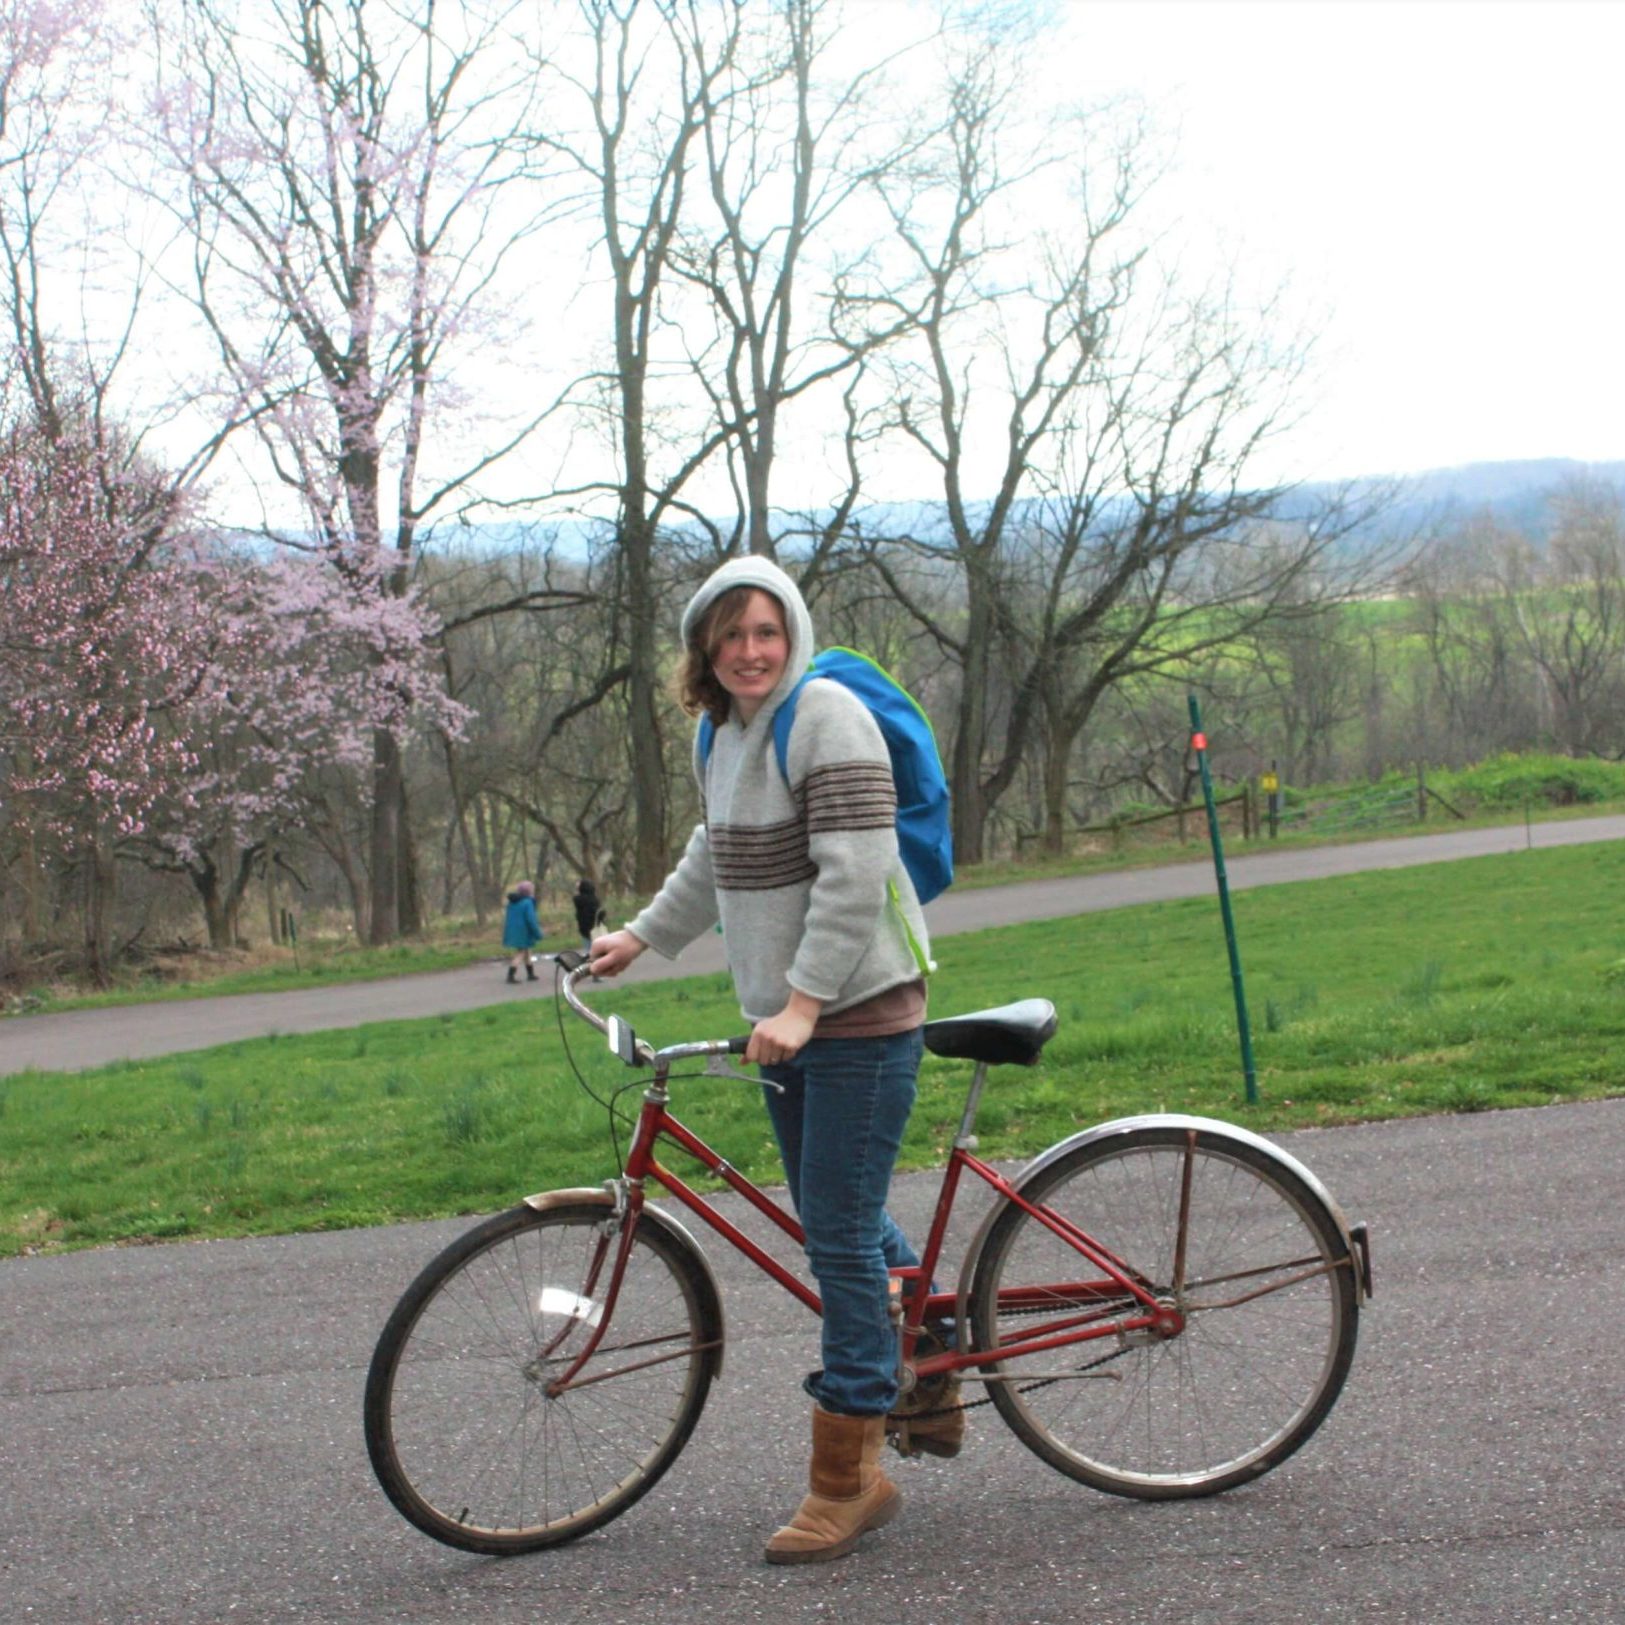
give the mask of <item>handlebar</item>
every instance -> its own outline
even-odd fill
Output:
[[[574,1013],[611,1040],[611,1048],[629,1065],[658,1066],[677,1060],[700,1057],[744,1054],[749,1041],[749,1035],[720,1040],[700,1041],[666,1046],[657,1050],[634,1034],[618,1017],[603,1017],[589,1007],[577,992],[577,984],[591,974],[590,960],[586,955],[570,950],[556,954],[556,961],[564,972],[561,988],[565,1001]]]

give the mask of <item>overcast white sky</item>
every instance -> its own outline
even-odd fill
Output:
[[[1289,282],[1294,310],[1318,333],[1318,384],[1303,424],[1252,465],[1260,481],[1403,473],[1480,461],[1561,456],[1625,461],[1625,195],[1620,168],[1625,157],[1625,0],[1047,0],[1054,12],[1037,64],[1055,100],[1089,101],[1127,91],[1140,96],[1161,128],[1177,132],[1175,167],[1159,189],[1170,242],[1190,269],[1234,259],[1255,283]],[[526,264],[528,276],[563,278],[573,296],[541,304],[549,347],[558,348],[560,326],[598,334],[602,293],[567,256],[554,266]],[[856,27],[918,40],[933,8],[924,0],[847,0]],[[791,504],[827,499],[831,480],[817,471],[799,482],[787,447],[778,500]],[[574,452],[538,446],[516,461],[515,481],[532,490]],[[236,475],[224,464],[215,472],[228,489]],[[876,496],[921,496],[915,487]]]
[[[1048,58],[1084,91],[1134,90],[1181,128],[1179,171],[1171,180],[1194,243],[1226,233],[1251,269],[1289,276],[1304,305],[1324,311],[1321,400],[1291,449],[1304,477],[1407,471],[1485,460],[1562,455],[1589,460],[1625,459],[1625,189],[1620,168],[1625,157],[1625,4],[1608,0],[1062,0],[1068,48]]]

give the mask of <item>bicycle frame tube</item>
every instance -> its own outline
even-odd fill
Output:
[[[1025,1200],[1003,1174],[958,1145],[950,1155],[920,1266],[897,1272],[904,1280],[906,1348],[910,1354],[926,1320],[955,1313],[956,1294],[930,1291],[929,1284],[941,1256],[956,1195],[967,1169],[991,1187],[996,1196],[1016,1204],[1078,1251],[1081,1260],[1101,1272],[1100,1277],[1017,1289],[1008,1301],[1017,1307],[1029,1296],[1034,1309],[1054,1306],[1063,1297],[1072,1312],[1049,1318],[1026,1334],[985,1353],[950,1350],[921,1359],[914,1368],[921,1377],[947,1371],[967,1371],[1008,1358],[1014,1349],[1030,1354],[1152,1326],[1161,1307],[1131,1269],[1067,1220]],[[815,1314],[823,1312],[820,1297],[657,1157],[656,1150],[662,1140],[687,1153],[800,1247],[805,1234],[795,1217],[670,1113],[666,1073],[661,1068],[646,1091],[626,1163],[623,1185],[629,1218],[602,1299],[602,1322],[576,1364],[557,1381],[565,1388],[591,1356],[613,1316],[630,1247],[630,1235],[644,1206],[646,1181],[652,1181]],[[1124,1315],[1124,1298],[1137,1302],[1141,1312]]]
[[[803,1230],[795,1218],[667,1112],[662,1102],[656,1109],[659,1115],[635,1175],[633,1157],[628,1159],[628,1179],[650,1177],[817,1315],[822,1313],[821,1298],[654,1156],[652,1143],[664,1137],[692,1155],[801,1247],[806,1242]]]
[[[927,1319],[959,1315],[958,1294],[929,1291],[939,1261],[949,1219],[963,1174],[968,1169],[1004,1200],[1015,1204],[1079,1252],[1080,1258],[1103,1272],[1104,1279],[1053,1283],[1001,1292],[1001,1304],[1010,1307],[1053,1307],[1058,1297],[1079,1304],[1077,1313],[1058,1320],[1051,1318],[1027,1336],[1014,1338],[989,1353],[949,1351],[922,1359],[914,1367],[921,1378],[945,1371],[965,1371],[997,1362],[1018,1345],[1025,1354],[1140,1329],[1153,1325],[1163,1308],[1130,1267],[1065,1218],[1026,1200],[1007,1177],[958,1143],[952,1149],[921,1262],[910,1290],[905,1289],[905,1333],[909,1351]],[[1123,1316],[1123,1297],[1135,1299],[1146,1312]],[[1099,1306],[1089,1310],[1080,1306],[1091,1300],[1100,1300]]]
[[[653,1156],[655,1144],[663,1138],[691,1154],[800,1245],[805,1235],[794,1218],[669,1113],[665,1069],[658,1070],[645,1095],[620,1187],[625,1195],[625,1207],[608,1283],[599,1299],[600,1317],[590,1337],[570,1366],[548,1385],[549,1394],[561,1393],[576,1385],[577,1376],[598,1351],[612,1321],[645,1198],[645,1181],[651,1178],[813,1312],[822,1314],[821,1298]],[[586,1290],[591,1294],[603,1271],[608,1237],[591,1262]],[[616,1223],[613,1209],[605,1224]]]
[[[1179,1335],[1186,1311],[1154,1296],[1153,1283],[1070,1219],[1023,1195],[1022,1190],[1050,1160],[1098,1138],[1152,1121],[1191,1129],[1187,1160],[1204,1119],[1163,1117],[1114,1121],[1053,1146],[1012,1181],[968,1150],[974,1091],[961,1130],[949,1157],[920,1265],[892,1271],[903,1287],[903,1351],[917,1377],[995,1365],[1015,1354],[1029,1354],[1152,1329],[1160,1338]],[[804,1247],[805,1233],[796,1218],[669,1112],[668,1080],[673,1061],[741,1052],[744,1040],[679,1045],[657,1052],[639,1041],[636,1058],[655,1067],[636,1125],[623,1176],[609,1185],[618,1198],[590,1270],[590,1291],[603,1273],[613,1231],[620,1233],[606,1287],[598,1299],[600,1319],[588,1347],[554,1386],[566,1388],[600,1345],[618,1299],[636,1226],[643,1212],[646,1181],[651,1180],[814,1313],[823,1313],[819,1296],[659,1159],[655,1151],[662,1140],[692,1157],[792,1241]],[[976,1258],[990,1226],[1004,1204],[1012,1204],[1071,1248],[1095,1276],[1000,1288],[998,1308],[1042,1317],[1027,1330],[1002,1331],[996,1350],[965,1350],[966,1296]],[[966,1170],[990,1187],[996,1202],[969,1248],[956,1292],[931,1290],[956,1198]],[[1178,1297],[1193,1285],[1186,1278],[1191,1166],[1188,1159],[1181,1186],[1173,1291]],[[960,1330],[959,1347],[912,1359],[927,1324],[952,1318]],[[1325,1269],[1306,1257],[1300,1274],[1250,1292],[1234,1277],[1240,1303]],[[1316,1195],[1325,1195],[1311,1174],[1257,1137],[1226,1127],[1298,1172]],[[603,1032],[609,1027],[574,996],[567,980],[564,994],[574,1010]],[[987,1382],[1008,1380],[995,1371],[980,1378]],[[1228,1282],[1223,1277],[1200,1284],[1210,1289]],[[1345,1225],[1328,1196],[1324,1198],[1340,1225]]]

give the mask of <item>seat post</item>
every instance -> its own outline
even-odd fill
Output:
[[[973,1130],[980,1098],[989,1063],[977,1061],[960,1121],[959,1130],[954,1143],[957,1148],[973,1152],[978,1144]]]

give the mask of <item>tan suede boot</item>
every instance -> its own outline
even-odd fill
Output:
[[[879,1457],[884,1438],[884,1416],[843,1416],[814,1407],[812,1418],[812,1458],[809,1473],[809,1491],[789,1523],[775,1532],[764,1553],[768,1563],[784,1564],[828,1561],[846,1555],[865,1532],[887,1524],[901,1507],[901,1494],[880,1469]]]

